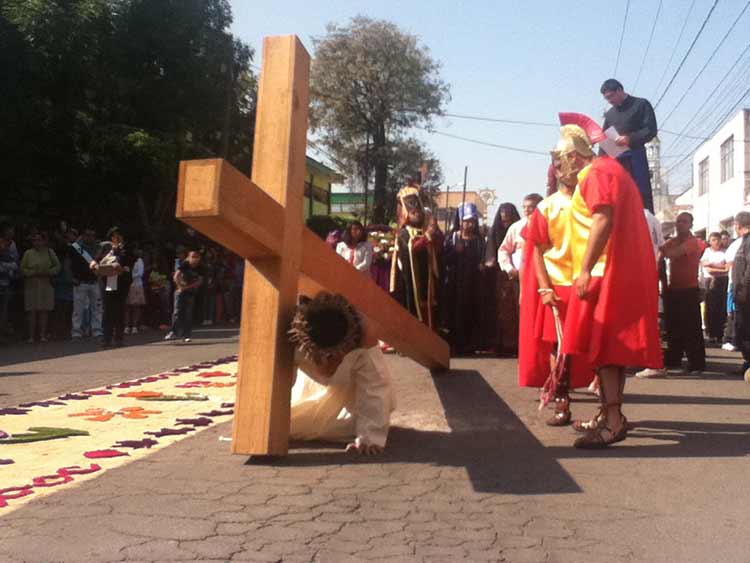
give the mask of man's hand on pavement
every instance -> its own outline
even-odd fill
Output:
[[[349,443],[346,447],[346,452],[355,452],[361,455],[371,456],[380,454],[385,450],[381,447],[373,444],[366,444],[362,442],[361,443],[359,439],[354,442]]]

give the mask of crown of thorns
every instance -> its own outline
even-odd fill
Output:
[[[304,298],[298,307],[288,332],[290,339],[308,359],[313,359],[347,353],[361,345],[363,332],[359,316],[352,306],[342,295],[322,292],[311,299]]]

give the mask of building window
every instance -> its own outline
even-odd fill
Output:
[[[721,158],[721,183],[725,182],[733,177],[733,164],[734,142],[733,136],[730,136],[725,142],[721,144],[720,150]]]
[[[698,180],[698,195],[701,196],[707,193],[709,188],[709,160],[710,159],[706,158],[699,163]]]

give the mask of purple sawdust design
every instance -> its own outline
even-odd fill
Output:
[[[142,440],[128,440],[118,441],[113,447],[123,448],[126,447],[136,449],[143,449],[141,448],[149,449],[153,446],[158,444],[158,441],[150,438],[146,438]]]
[[[83,393],[87,395],[95,396],[102,395],[109,395],[112,393],[109,391],[104,389],[100,389],[98,390],[94,390],[84,391]]]
[[[143,434],[152,435],[158,438],[160,437],[186,434],[195,430],[195,428],[188,427],[178,428],[162,428],[161,430],[154,432],[147,431]]]
[[[199,413],[197,415],[209,417],[226,416],[234,414],[234,411],[231,409],[227,410],[213,410],[209,412]]]
[[[225,402],[225,403],[220,404],[221,408],[225,408],[229,409],[230,408],[234,408],[235,404],[234,402]]]
[[[10,434],[4,431],[0,430],[0,439],[8,438],[10,435]]]
[[[141,379],[137,380],[138,382],[143,384],[146,383],[150,383],[159,382],[157,381],[168,379],[168,375],[163,375],[159,375],[146,377]]]
[[[28,409],[21,409],[13,407],[9,407],[7,408],[0,408],[0,415],[24,415],[31,411]]]
[[[193,418],[177,419],[176,426],[186,425],[190,425],[196,427],[209,426],[213,421],[209,418],[202,417],[198,418]]]
[[[70,393],[68,394],[62,395],[58,397],[58,399],[63,401],[76,400],[86,400],[90,399],[91,395],[87,395]]]
[[[117,384],[111,385],[109,385],[105,388],[110,389],[124,389],[141,385],[141,383],[137,381],[133,381],[131,382],[125,382]]]
[[[64,402],[53,400],[47,400],[45,401],[38,401],[20,404],[19,406],[23,408],[30,408],[36,406],[40,407],[59,406],[64,406],[65,404]]]
[[[15,464],[14,460],[10,459],[0,459],[0,466],[5,465]]]

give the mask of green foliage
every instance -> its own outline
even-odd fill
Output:
[[[306,225],[322,239],[326,240],[328,233],[334,230],[344,230],[347,225],[347,221],[336,216],[318,215],[314,215],[307,218]]]
[[[311,125],[320,135],[321,141],[347,169],[349,176],[360,177],[374,176],[374,200],[373,221],[382,222],[386,219],[386,204],[389,179],[402,171],[406,162],[401,156],[415,147],[416,140],[405,141],[404,136],[408,129],[417,126],[429,126],[434,115],[439,114],[449,98],[449,88],[440,77],[440,68],[427,49],[419,44],[416,36],[404,32],[390,22],[357,16],[345,26],[329,25],[325,36],[315,39],[316,53],[311,75],[312,107]],[[411,173],[416,173],[422,162],[410,162]]]
[[[16,194],[48,194],[47,212],[72,219],[72,223],[91,221],[101,229],[114,222],[133,232],[159,236],[174,227],[174,203],[179,159],[224,156],[244,172],[250,172],[257,80],[251,69],[253,50],[228,32],[232,19],[228,0],[5,0],[0,6],[0,62],[8,80],[0,80],[0,149],[9,165],[5,170],[5,184]],[[10,201],[19,212],[28,207],[33,197],[19,195]],[[44,217],[15,217],[19,220],[44,220]]]

